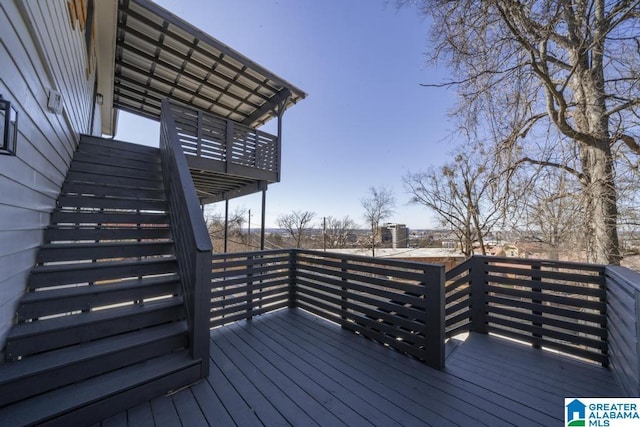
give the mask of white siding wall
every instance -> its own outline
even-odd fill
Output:
[[[0,350],[12,323],[16,305],[23,292],[46,226],[63,182],[80,133],[91,133],[90,125],[94,78],[86,75],[87,54],[83,34],[77,26],[72,30],[65,0],[1,0],[0,5],[0,94],[17,106],[19,131],[16,157],[0,155]],[[51,87],[62,93],[64,107],[62,115],[51,114],[46,108],[48,91]]]

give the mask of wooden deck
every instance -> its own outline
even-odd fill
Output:
[[[211,331],[211,373],[207,380],[169,396],[153,400],[102,422],[102,426],[177,426],[321,425],[325,426],[392,425],[491,425],[560,425],[563,419],[564,397],[616,396],[621,394],[609,370],[573,359],[490,336],[471,334],[467,340],[457,345],[449,345],[445,370],[438,371],[411,358],[298,309],[285,309]]]

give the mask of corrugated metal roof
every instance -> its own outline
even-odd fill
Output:
[[[304,92],[249,59],[152,2],[147,0],[119,0],[117,30],[114,99],[114,107],[157,120],[160,116],[160,102],[164,98],[209,112],[252,127],[258,126],[276,116],[275,108],[283,102],[285,109],[307,96]]]

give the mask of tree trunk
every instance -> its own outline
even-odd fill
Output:
[[[590,135],[589,139],[577,141],[583,174],[582,183],[584,190],[584,211],[587,251],[587,261],[600,264],[620,265],[617,223],[618,210],[613,157],[611,150],[612,143],[609,132],[609,122],[606,113],[603,66],[601,57],[594,55],[590,59],[583,51],[577,50],[574,54],[581,57],[575,62],[578,66],[570,85],[574,92],[578,107],[575,111],[574,117],[576,130],[584,135]]]
[[[616,191],[613,173],[613,161],[609,144],[605,143],[602,147],[582,147],[581,154],[585,174],[584,193],[585,222],[587,250],[587,261],[602,264],[620,265],[619,244],[617,230],[617,202]]]
[[[576,130],[590,137],[578,141],[579,152],[584,176],[583,180],[584,192],[585,223],[587,246],[587,262],[620,265],[619,244],[617,230],[617,195],[611,146],[613,142],[609,130],[609,119],[607,115],[604,68],[604,51],[605,35],[607,30],[604,4],[604,0],[598,0],[594,2],[593,44],[590,54],[580,42],[569,54],[576,69],[569,85],[574,94],[577,105],[574,115]]]

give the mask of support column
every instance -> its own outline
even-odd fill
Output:
[[[266,209],[265,211],[266,203],[266,187],[262,192],[262,201],[261,222],[261,229],[260,246],[260,250],[264,250],[265,248],[265,225]]]
[[[280,174],[282,162],[282,123],[284,111],[284,107],[287,101],[286,99],[276,107],[277,121],[277,138],[278,142],[277,146],[278,150],[278,181],[280,181]]]
[[[228,215],[229,201],[225,199],[225,212],[224,233],[224,250],[223,248],[224,254],[228,252],[227,242],[228,244]]]

